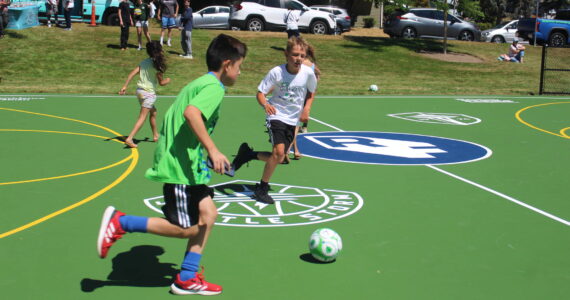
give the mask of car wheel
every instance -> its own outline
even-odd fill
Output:
[[[263,20],[259,18],[255,17],[253,17],[248,20],[246,24],[246,28],[250,31],[263,31],[265,26]]]
[[[471,31],[465,30],[461,32],[460,33],[458,38],[459,40],[470,41],[474,41],[474,35]]]
[[[497,35],[498,36],[493,36],[493,39],[492,37],[491,42],[496,43],[505,43],[505,39],[501,36]]]
[[[311,33],[319,35],[323,35],[327,33],[328,31],[328,26],[322,21],[316,21],[311,24],[310,29]]]
[[[402,32],[402,37],[407,38],[416,38],[417,36],[417,32],[414,28],[410,27],[405,27]]]
[[[559,32],[552,33],[549,39],[549,45],[552,47],[563,47],[566,45],[566,41],[567,37],[563,33]]]
[[[113,12],[108,15],[105,23],[109,26],[118,26],[120,25],[120,21],[119,16],[117,12]]]

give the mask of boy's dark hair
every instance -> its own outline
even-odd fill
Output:
[[[247,51],[247,45],[235,38],[224,34],[221,34],[214,38],[207,49],[206,60],[208,71],[218,71],[221,69],[223,61],[227,60],[231,60],[233,62],[237,61],[241,58],[245,58]]]
[[[146,45],[147,51],[148,56],[152,59],[154,68],[158,71],[164,74],[167,68],[166,64],[166,60],[162,51],[162,47],[160,43],[160,42],[155,40],[155,41],[148,42]]]

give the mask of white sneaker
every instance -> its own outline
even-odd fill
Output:
[[[139,51],[143,49],[141,45],[139,45],[137,49],[138,51],[139,49]]]
[[[171,46],[171,42],[170,38],[167,42],[167,44],[170,48]]]
[[[50,28],[51,28],[51,23],[48,22],[47,27]]]

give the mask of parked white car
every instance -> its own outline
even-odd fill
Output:
[[[512,20],[514,21],[505,22],[498,25],[491,29],[486,30],[482,32],[481,36],[482,40],[487,42],[502,43],[506,42],[511,43],[516,36],[517,38],[517,32],[518,20]]]
[[[227,6],[208,6],[198,11],[193,13],[193,28],[210,28],[229,29],[229,20],[230,8]]]
[[[284,17],[287,11],[287,7],[294,7],[301,10],[301,15],[298,25],[300,31],[309,32],[315,34],[331,34],[335,32],[336,24],[336,19],[334,15],[326,12],[316,10],[312,10],[301,2],[294,0],[243,0],[235,3],[230,14],[230,26],[251,31],[261,31],[266,30],[285,31],[286,27]]]

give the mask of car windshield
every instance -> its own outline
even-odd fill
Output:
[[[509,23],[510,22],[505,22],[501,23],[492,28],[493,29],[498,29],[503,27]]]

